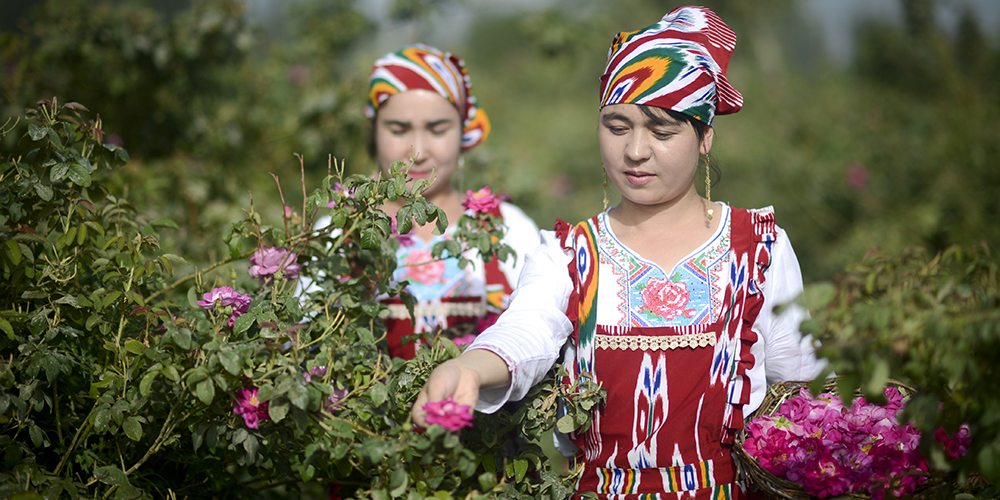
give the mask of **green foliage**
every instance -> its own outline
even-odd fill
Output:
[[[405,284],[391,281],[397,245],[390,217],[379,208],[390,200],[404,200],[396,221],[400,227],[429,222],[448,227],[443,211],[421,197],[422,184],[406,187],[405,165],[398,163],[388,177],[346,176],[342,165],[302,202],[302,214],[283,209],[283,225],[268,226],[253,206],[223,234],[231,256],[210,268],[170,282],[174,266],[185,260],[160,250],[157,229],[177,226],[166,220],[147,221],[125,200],[111,195],[101,181],[129,157],[123,149],[103,143],[100,122],[86,120],[83,106],[52,100],[29,112],[23,141],[33,146],[26,156],[5,158],[2,166],[0,263],[4,273],[0,291],[0,437],[5,466],[0,475],[0,494],[132,498],[313,495],[333,483],[343,496],[380,498],[427,497],[565,498],[576,478],[553,471],[537,443],[556,423],[556,397],[563,396],[573,421],[559,427],[573,430],[590,422],[586,410],[602,398],[601,388],[588,384],[569,388],[557,383],[555,371],[520,404],[478,419],[462,436],[435,425],[421,433],[410,424],[410,408],[431,369],[461,352],[450,340],[435,337],[411,360],[391,359],[384,354],[384,306],[375,297],[405,294]],[[432,248],[435,257],[460,256],[473,249],[487,259],[509,253],[490,214],[464,215],[453,238]],[[255,250],[274,246],[295,251],[308,287],[296,287],[291,268],[257,277],[218,274],[217,268],[244,260]],[[218,299],[220,290],[246,294],[246,308]],[[314,228],[319,213],[330,215],[330,225]]]
[[[839,391],[843,397],[859,387],[868,398],[878,401],[888,378],[899,380],[917,389],[904,414],[923,431],[922,451],[936,470],[950,471],[963,482],[976,473],[995,484],[1000,478],[1000,408],[994,381],[1000,377],[995,361],[1000,358],[1000,290],[998,286],[998,263],[986,247],[953,247],[936,255],[916,246],[899,254],[875,251],[849,269],[834,287],[826,283],[809,287],[805,299],[815,316],[802,327],[823,343],[819,353],[830,360],[829,368],[840,376]],[[931,439],[935,430],[942,427],[953,435],[962,423],[970,424],[972,443],[966,456],[953,461],[947,459],[943,449]]]

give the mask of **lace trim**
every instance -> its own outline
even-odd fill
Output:
[[[484,317],[487,311],[486,303],[481,302],[434,302],[427,304],[417,304],[414,308],[414,314],[418,317]],[[388,317],[395,319],[411,319],[404,304],[387,304],[389,310]]]
[[[648,336],[608,335],[600,334],[596,335],[596,347],[602,349],[642,351],[653,350],[664,350],[690,347],[692,348],[699,347],[714,346],[716,342],[717,332],[707,332],[668,336]]]

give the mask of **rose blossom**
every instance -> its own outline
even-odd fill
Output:
[[[333,395],[327,398],[324,403],[324,411],[331,413],[343,405],[341,401],[350,391],[347,389],[333,389]]]
[[[477,191],[468,190],[467,195],[463,202],[464,209],[473,210],[479,213],[489,213],[495,210],[500,204],[500,199],[496,196],[492,194],[490,188],[487,186]]]
[[[259,278],[261,283],[265,282],[274,274],[281,272],[284,279],[289,280],[297,278],[302,265],[296,262],[297,254],[288,250],[283,247],[272,247],[259,248],[254,253],[250,259],[251,265],[248,271],[251,277]]]
[[[345,198],[353,198],[353,194],[339,182],[335,182],[333,187],[331,191],[339,194]],[[328,208],[334,208],[338,205],[335,200],[331,200],[326,206]]]
[[[942,427],[936,430],[934,436],[936,441],[944,447],[950,459],[955,459],[965,455],[971,442],[970,429],[968,424],[963,424],[958,431],[953,437],[949,437],[947,431]]]
[[[259,425],[259,421],[267,421],[271,420],[268,413],[269,402],[265,402],[261,403],[258,398],[258,390],[255,386],[250,388],[242,388],[237,391],[237,399],[233,402],[233,414],[243,417],[245,424],[248,428],[257,429]]]
[[[426,418],[426,422],[431,425],[437,424],[451,431],[457,431],[465,427],[472,427],[473,416],[470,412],[471,407],[466,405],[461,405],[455,402],[451,396],[441,402],[431,402],[424,404],[423,408],[427,413]]]
[[[667,320],[671,320],[680,315],[687,317],[694,313],[693,309],[684,310],[689,300],[689,294],[686,284],[682,282],[673,282],[669,280],[663,280],[656,278],[650,278],[647,283],[646,287],[642,289],[641,294],[644,307],[659,316]]]
[[[476,336],[475,334],[469,334],[464,336],[458,337],[452,340],[455,345],[460,348],[471,344],[474,340]]]
[[[315,376],[322,377],[326,375],[327,371],[326,366],[315,366],[308,372],[304,372],[303,375],[306,383],[310,383],[312,381],[312,377]]]
[[[234,310],[238,310],[242,312],[246,312],[250,303],[250,296],[245,294],[241,294],[237,292],[230,287],[219,287],[203,294],[203,300],[197,301],[197,304],[206,310],[212,310],[218,307],[232,306]]]

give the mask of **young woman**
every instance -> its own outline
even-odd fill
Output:
[[[366,111],[373,124],[371,149],[380,169],[387,172],[394,161],[413,162],[407,175],[413,179],[424,179],[431,183],[422,196],[445,211],[449,221],[455,222],[464,212],[463,201],[465,194],[455,187],[452,177],[463,168],[462,153],[482,143],[490,132],[490,121],[471,93],[470,81],[463,60],[432,47],[418,44],[384,56],[376,61],[370,76],[369,104]],[[474,255],[472,268],[459,268],[457,258],[431,262],[430,251],[435,242],[450,236],[433,234],[435,224],[416,227],[397,252],[399,266],[394,278],[410,282],[408,289],[418,300],[412,319],[401,301],[387,298],[390,309],[388,344],[391,355],[412,358],[420,339],[411,335],[443,331],[451,337],[464,340],[489,324],[505,307],[527,253],[539,244],[539,229],[522,211],[510,203],[501,202],[495,214],[502,218],[507,230],[505,240],[518,254],[504,262],[483,262]],[[393,217],[401,205],[392,204],[382,207]]]
[[[441,365],[429,378],[412,410],[415,423],[426,426],[423,404],[449,397],[489,413],[507,401],[519,399],[547,372],[561,352],[572,381],[586,371],[607,389],[607,401],[594,411],[589,431],[571,437],[583,469],[578,491],[632,498],[647,494],[672,498],[734,498],[747,494],[739,488],[731,448],[735,432],[743,427],[743,416],[759,406],[768,383],[780,380],[813,378],[820,370],[810,339],[802,339],[797,327],[806,312],[791,306],[778,315],[773,308],[796,297],[802,289],[799,266],[785,232],[775,225],[772,209],[746,210],[702,198],[695,189],[696,175],[707,170],[707,157],[714,143],[713,117],[740,110],[743,98],[728,82],[725,75],[736,35],[709,8],[680,7],[645,29],[616,35],[601,82],[599,141],[605,173],[623,197],[619,205],[575,226],[559,222],[554,233],[544,232],[542,246],[529,256],[510,308],[459,357]]]

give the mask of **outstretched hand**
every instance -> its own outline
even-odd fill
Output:
[[[510,377],[506,363],[499,356],[489,351],[476,349],[465,352],[460,356],[442,363],[433,371],[418,396],[411,410],[411,415],[415,424],[422,428],[428,427],[424,405],[430,402],[437,402],[452,397],[456,403],[469,406],[471,412],[475,407],[479,397],[479,388],[509,383]]]

